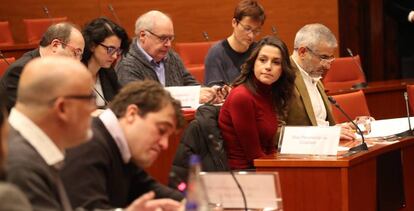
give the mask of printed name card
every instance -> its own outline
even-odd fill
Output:
[[[340,137],[340,127],[335,126],[331,127],[305,126],[286,126],[281,133],[280,137],[280,141],[279,145],[281,154],[297,154],[320,155],[336,155]]]
[[[166,90],[169,91],[173,98],[177,99],[181,102],[181,106],[185,108],[189,108],[188,107],[196,109],[199,105],[200,91],[201,86],[173,86],[171,87],[165,87]]]

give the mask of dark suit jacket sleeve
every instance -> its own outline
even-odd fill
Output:
[[[58,194],[50,192],[54,189],[54,184],[44,182],[50,180],[46,178],[42,178],[38,175],[44,175],[44,174],[33,172],[41,169],[35,169],[23,167],[17,167],[9,170],[7,175],[8,181],[18,186],[26,195],[28,199],[32,202],[33,210],[44,211],[57,211],[61,210],[61,207],[54,197],[50,197]]]
[[[7,109],[10,110],[14,105],[16,101],[18,83],[20,78],[21,73],[23,69],[24,65],[15,64],[15,65],[12,64],[6,71],[6,72],[2,80],[2,85],[6,94],[7,98]]]

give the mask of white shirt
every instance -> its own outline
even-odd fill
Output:
[[[103,123],[105,127],[113,138],[121,154],[124,163],[128,163],[130,161],[131,157],[131,153],[126,139],[125,136],[118,119],[115,115],[110,109],[107,109],[99,115],[99,118]]]
[[[64,158],[64,154],[56,145],[38,126],[22,113],[17,110],[13,108],[9,116],[9,121],[10,125],[22,135],[34,148],[45,161],[49,166],[52,166],[58,169],[62,166]]]
[[[320,77],[316,78],[311,77],[306,71],[304,71],[300,65],[299,66],[293,57],[292,58],[292,59],[295,63],[300,71],[301,74],[304,80],[308,93],[310,97],[312,106],[318,126],[329,126],[329,121],[326,121],[327,117],[327,111],[321,95],[317,87],[317,84],[320,79]]]

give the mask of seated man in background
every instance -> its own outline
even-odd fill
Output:
[[[62,57],[51,56],[43,58],[34,59],[25,66],[20,78],[16,105],[11,111],[9,118],[11,128],[9,136],[9,150],[7,162],[7,180],[16,185],[24,192],[35,210],[41,211],[50,210],[62,211],[72,210],[59,175],[63,162],[65,149],[79,144],[91,138],[90,121],[90,113],[95,109],[92,76],[83,64],[73,59]]]
[[[168,149],[168,137],[175,132],[177,127],[181,127],[184,121],[180,110],[180,103],[172,98],[168,92],[157,82],[149,80],[128,83],[113,100],[104,112],[92,122],[93,137],[91,141],[68,151],[65,166],[62,172],[62,177],[70,199],[74,207],[81,206],[87,208],[104,208],[127,207],[134,199],[149,191],[154,191],[157,198],[172,198],[170,199],[160,199],[163,203],[159,206],[164,210],[178,209],[179,203],[171,199],[180,200],[184,197],[179,192],[163,185],[156,181],[144,171],[144,168],[149,167],[163,150]]]
[[[241,0],[235,9],[232,21],[233,33],[228,38],[218,42],[210,49],[206,57],[205,64],[205,85],[216,82],[223,81],[229,84],[238,76],[240,75],[241,65],[247,60],[255,46],[254,38],[261,32],[261,28],[265,20],[265,15],[263,7],[255,0]]]
[[[323,126],[336,125],[332,115],[331,106],[320,79],[330,68],[332,61],[335,59],[334,52],[337,47],[337,41],[333,33],[325,26],[319,23],[304,25],[296,34],[294,42],[294,51],[291,57],[293,70],[296,74],[294,94],[287,116],[284,121],[288,125]],[[341,124],[341,139],[354,139],[355,137],[350,127],[346,124]]]
[[[54,55],[59,55],[71,57],[79,60],[81,59],[84,47],[84,40],[80,31],[73,25],[69,23],[58,23],[49,27],[42,37],[39,48],[26,53],[7,68],[0,82],[0,89],[4,89],[8,99],[7,107],[9,111],[14,105],[16,101],[17,88],[19,83],[20,76],[23,69],[26,64],[33,59],[39,57],[44,57]]]
[[[149,11],[138,18],[135,25],[135,33],[137,37],[133,40],[128,52],[116,67],[119,81],[122,86],[132,81],[148,79],[156,81],[165,86],[183,86],[200,85],[195,79],[185,68],[182,61],[176,52],[171,49],[171,45],[174,38],[174,30],[171,18],[159,11]],[[200,103],[204,103],[216,97],[216,91],[214,88],[202,87],[200,93]],[[223,100],[218,98],[217,101]]]

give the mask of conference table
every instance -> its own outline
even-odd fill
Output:
[[[255,159],[254,164],[258,172],[278,172],[282,191],[283,207],[285,211],[329,211],[336,210],[345,211],[404,210],[414,210],[414,137],[407,137],[397,141],[391,142],[385,141],[377,143],[367,151],[351,154],[343,152],[335,156],[286,155],[276,154],[263,157],[259,159]],[[404,203],[405,208],[398,208]],[[342,142],[342,144],[350,144],[350,142]]]

